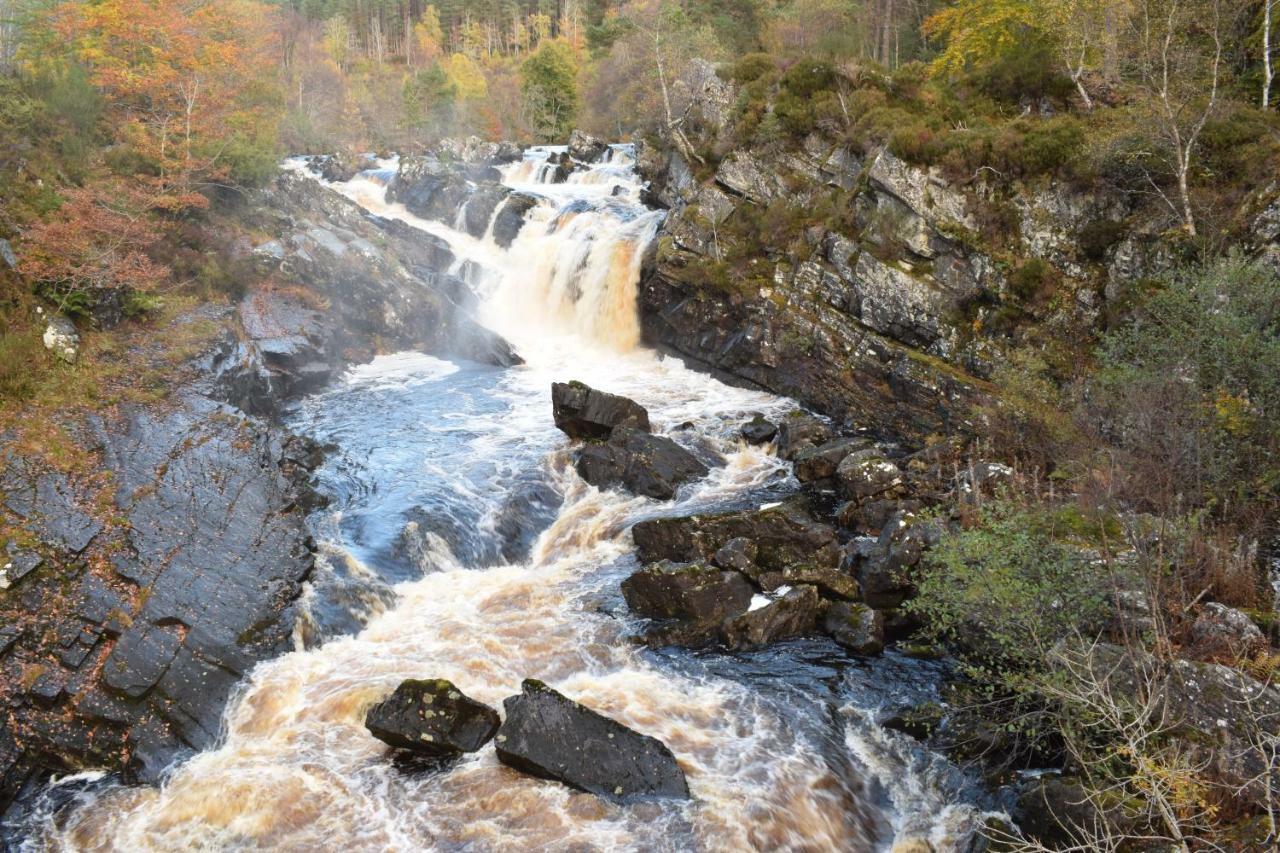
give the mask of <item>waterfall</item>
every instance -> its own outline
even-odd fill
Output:
[[[662,216],[641,206],[629,148],[617,146],[578,181],[544,185],[552,149],[536,148],[503,172],[506,183],[539,198],[510,249],[470,236],[449,224],[424,220],[385,200],[386,172],[365,173],[334,187],[378,215],[396,218],[448,240],[481,300],[481,319],[514,342],[528,363],[505,370],[409,354],[380,357],[302,404],[290,427],[342,447],[318,474],[333,503],[311,519],[323,556],[306,597],[308,646],[258,666],[228,708],[220,743],[177,766],[159,790],[102,779],[68,811],[41,813],[31,836],[31,849],[189,850],[256,849],[377,851],[682,850],[767,851],[888,850],[896,841],[929,838],[937,851],[961,849],[981,816],[907,738],[865,723],[871,701],[832,698],[842,679],[824,640],[733,656],[641,651],[627,639],[638,627],[622,603],[618,583],[637,567],[628,528],[640,519],[753,505],[780,499],[796,487],[787,463],[738,439],[737,428],[753,411],[776,417],[794,407],[793,401],[729,386],[639,346],[636,288],[642,259]],[[435,772],[398,768],[363,727],[364,712],[405,678],[445,677],[478,700],[498,706],[529,676],[670,746],[687,776],[694,800],[618,806],[506,768],[488,748]],[[667,504],[586,485],[573,469],[568,441],[552,425],[549,384],[571,378],[630,397],[648,407],[655,428],[721,465]],[[329,624],[362,626],[314,645]],[[897,686],[907,681],[894,671],[880,678]],[[885,658],[905,672],[916,662]]]

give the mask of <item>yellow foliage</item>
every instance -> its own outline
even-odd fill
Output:
[[[441,64],[450,82],[455,86],[459,100],[483,99],[488,95],[486,79],[483,71],[475,61],[465,54],[455,53]]]

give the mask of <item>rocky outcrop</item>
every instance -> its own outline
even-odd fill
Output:
[[[602,440],[609,438],[616,426],[628,426],[647,432],[650,428],[647,410],[633,401],[623,397],[596,390],[580,382],[573,381],[568,383],[552,383],[553,416],[556,427],[571,438]]]
[[[451,758],[464,753],[476,751],[493,738],[500,725],[499,716],[495,710],[466,696],[446,679],[408,680],[401,683],[389,697],[370,708],[365,717],[365,726],[373,736],[393,747],[431,758]]]
[[[625,803],[657,798],[689,798],[685,777],[669,749],[658,740],[636,732],[619,723],[565,697],[542,682],[530,679],[523,681],[521,694],[504,700],[505,718],[494,742],[500,762],[523,772],[557,781],[614,802]]]
[[[603,160],[609,149],[607,143],[575,128],[571,133],[568,141],[567,150],[570,157],[582,164],[591,164]]]
[[[303,519],[314,495],[306,479],[320,457],[301,440],[289,438],[262,421],[198,394],[189,394],[159,412],[132,405],[105,419],[90,418],[81,431],[82,442],[113,485],[100,491],[94,480],[62,473],[10,452],[6,457],[2,485],[9,517],[39,538],[32,547],[10,546],[14,564],[0,608],[0,621],[14,629],[0,654],[0,684],[13,740],[0,751],[0,801],[6,802],[28,777],[48,768],[123,767],[139,780],[152,781],[182,752],[210,746],[218,734],[223,708],[236,683],[259,662],[290,648],[295,600],[312,565],[311,540]]]
[[[702,623],[717,623],[732,615],[744,612],[750,604],[755,591],[744,576],[734,571],[726,571],[701,563],[680,564],[664,561],[646,567],[627,578],[622,585],[623,595],[631,611],[646,618],[691,620]]]
[[[660,500],[669,500],[675,497],[678,489],[683,484],[706,476],[710,470],[691,453],[666,436],[659,436],[628,426],[614,428],[607,441],[588,443],[577,452],[574,468],[585,481],[602,488],[621,486],[633,493]]]
[[[803,497],[764,509],[647,520],[632,526],[632,533],[640,560],[646,563],[668,560],[679,562],[708,561],[732,540],[742,538],[753,542],[756,552],[754,564],[764,571],[783,571],[789,566],[809,562],[831,565],[838,563],[838,540],[834,529],[816,521],[805,508]]]
[[[321,387],[352,361],[366,360],[383,350],[416,349],[501,365],[520,362],[507,342],[475,322],[469,312],[475,299],[465,283],[444,273],[453,259],[445,243],[402,223],[369,217],[349,200],[302,176],[287,173],[259,197],[249,218],[277,235],[254,248],[250,257],[258,268],[296,283],[284,289],[251,288],[237,308],[242,335],[219,350],[213,367],[220,375],[221,397],[251,414],[273,415],[283,402]]]
[[[672,499],[682,484],[706,475],[709,469],[692,454],[667,437],[650,434],[648,413],[642,406],[626,398],[593,389],[580,382],[553,383],[552,390],[553,416],[557,427],[572,438],[588,441],[575,452],[575,468],[585,481],[602,488],[621,486],[634,493],[661,500]]]

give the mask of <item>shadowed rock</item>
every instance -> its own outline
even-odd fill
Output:
[[[750,610],[726,621],[723,626],[723,640],[730,648],[739,649],[765,645],[777,641],[813,633],[819,621],[823,605],[816,588],[812,586],[801,586],[788,590],[785,594],[762,607]]]
[[[777,426],[758,414],[740,428],[740,434],[747,443],[754,445],[764,444],[774,439],[778,431]]]
[[[501,722],[495,710],[464,695],[450,681],[443,679],[405,680],[388,698],[368,710],[364,725],[376,738],[392,746],[429,757],[451,757],[466,752],[473,752],[492,739]]]
[[[657,798],[689,798],[686,780],[670,750],[662,742],[640,733],[571,700],[536,679],[524,680],[521,694],[504,700],[506,716],[494,742],[500,762],[531,775],[559,781],[569,786],[618,803]]]
[[[834,529],[814,520],[800,500],[790,500],[781,504],[763,509],[648,520],[635,524],[632,529],[640,560],[645,563],[667,559],[679,562],[707,561],[732,539],[742,537],[752,540],[756,546],[754,561],[762,571],[781,571],[794,564],[805,563],[833,566],[838,562],[838,544]]]
[[[754,591],[746,579],[736,572],[719,570],[701,563],[679,564],[665,561],[644,567],[622,582],[622,591],[628,605],[635,614],[658,619],[686,619],[702,621],[718,621],[746,610],[751,601]]]
[[[628,426],[615,429],[607,442],[587,445],[581,449],[574,466],[583,479],[599,487],[621,485],[633,493],[662,500],[672,499],[683,483],[706,476],[708,468],[693,455],[665,436],[656,436]]]
[[[880,654],[884,648],[884,619],[881,613],[865,605],[838,602],[831,605],[824,618],[822,627],[832,638],[855,654],[868,656]]]
[[[609,438],[616,426],[630,426],[647,433],[650,428],[647,410],[630,399],[596,390],[580,382],[572,381],[568,383],[553,383],[552,388],[553,415],[556,426],[572,438],[601,440]]]

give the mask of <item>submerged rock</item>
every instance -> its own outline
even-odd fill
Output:
[[[575,462],[575,468],[584,480],[599,487],[623,486],[633,493],[661,500],[674,498],[680,485],[706,475],[709,469],[693,455],[665,436],[656,436],[629,426],[615,428],[607,442],[590,444],[581,449]]]
[[[449,681],[444,679],[404,680],[388,698],[370,708],[365,717],[365,727],[378,739],[392,746],[430,757],[451,757],[466,752],[474,752],[493,738],[501,722],[495,710],[464,695]]]
[[[680,564],[664,561],[644,567],[622,582],[622,591],[629,608],[638,615],[659,619],[682,619],[702,621],[718,621],[746,610],[750,604],[754,591],[749,582],[737,572],[719,570],[701,563]]]
[[[572,438],[604,440],[609,438],[616,426],[629,426],[648,433],[650,427],[647,409],[627,398],[594,389],[580,382],[572,381],[568,383],[553,383],[552,388],[553,415],[556,426]]]
[[[561,782],[575,788],[618,803],[655,798],[689,798],[685,776],[669,749],[659,740],[639,733],[572,700],[537,680],[525,679],[521,694],[504,700],[506,717],[494,741],[499,761],[525,773]]]

